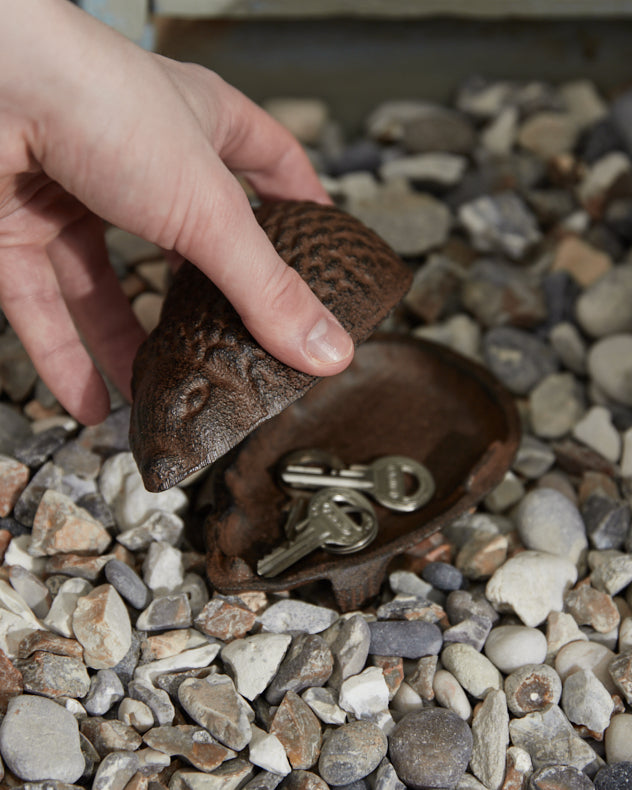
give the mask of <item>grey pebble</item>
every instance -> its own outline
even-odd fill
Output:
[[[16,660],[15,665],[22,674],[25,691],[54,698],[82,698],[87,694],[90,687],[90,680],[84,661],[70,656],[57,655],[43,651],[37,651],[28,658]]]
[[[127,564],[117,559],[116,559],[112,559],[105,566],[104,571],[107,581],[114,586],[123,599],[124,599],[136,609],[144,609],[149,605],[152,596],[150,591],[138,574]]]
[[[558,367],[558,362],[555,354],[549,345],[536,336],[516,327],[495,327],[487,332],[483,339],[483,351],[485,362],[498,379],[512,392],[519,395],[526,395],[546,376],[556,371]]]
[[[127,684],[127,693],[130,698],[144,703],[152,712],[156,725],[167,725],[173,722],[175,715],[175,709],[167,692],[143,682],[132,680]]]
[[[579,382],[571,373],[554,373],[547,376],[531,391],[529,399],[529,416],[533,432],[542,439],[554,439],[562,437],[570,431],[581,417],[585,409],[585,401],[583,392]]]
[[[575,324],[565,321],[561,321],[551,328],[549,335],[549,340],[553,349],[564,366],[572,372],[578,375],[585,375],[587,364],[587,345]]]
[[[603,733],[610,721],[614,708],[612,697],[603,685],[590,670],[578,670],[567,677],[564,682],[561,700],[561,706],[571,722],[584,726],[595,733]]]
[[[595,776],[594,781],[595,790],[627,790],[632,787],[632,762],[628,761],[625,761],[602,767]]]
[[[376,772],[373,786],[374,790],[405,790],[405,786],[398,777],[392,764],[385,758],[380,764]]]
[[[210,734],[231,750],[240,751],[249,743],[251,737],[250,716],[251,710],[245,701],[237,692],[231,679],[227,675],[209,675],[203,679],[187,679],[178,688],[178,698],[183,708],[195,722],[208,730]]]
[[[629,308],[632,297],[632,264],[621,264],[614,267],[581,293],[576,302],[576,311],[577,319],[582,329],[591,337],[600,338],[624,332],[632,331],[632,315]]]
[[[330,645],[334,663],[333,670],[328,682],[330,686],[337,688],[349,676],[358,674],[365,666],[369,650],[371,635],[369,627],[364,617],[360,615],[354,615],[341,622],[334,639]]]
[[[437,625],[420,621],[378,621],[369,623],[371,638],[369,653],[375,655],[392,655],[407,658],[418,658],[429,655],[438,654],[442,645],[442,636],[441,631]]]
[[[95,491],[84,494],[77,499],[77,505],[88,511],[93,518],[101,523],[106,529],[111,530],[115,527],[115,521],[111,509],[103,497],[98,491]]]
[[[474,617],[481,617],[489,619],[492,623],[496,622],[499,617],[498,613],[486,599],[482,593],[476,595],[470,590],[458,590],[450,593],[446,600],[445,608],[450,624],[453,626],[464,620]]]
[[[83,446],[78,440],[74,439],[66,442],[53,454],[53,461],[67,473],[71,473],[81,478],[88,479],[95,479],[98,475],[101,467],[102,459],[100,455]]]
[[[601,550],[622,548],[630,529],[631,517],[631,512],[629,503],[614,500],[608,497],[592,494],[581,504],[581,512],[590,542],[594,548]]]
[[[507,191],[492,195],[484,195],[468,203],[462,205],[459,210],[459,218],[470,235],[473,246],[483,252],[498,252],[517,260],[521,259],[532,246],[540,240],[540,234],[535,217],[521,198],[514,192]]]
[[[505,775],[506,751],[509,740],[509,733],[508,729],[509,717],[505,695],[502,690],[490,690],[486,696],[481,706],[477,708],[472,721],[471,727],[473,739],[470,766],[472,773],[482,782],[485,787],[501,787]]]
[[[512,466],[514,471],[530,479],[537,479],[543,476],[553,465],[555,461],[555,454],[549,445],[528,434],[523,434],[517,453]]]
[[[389,756],[398,776],[407,787],[417,790],[430,787],[441,788],[454,786],[466,770],[472,753],[473,737],[470,729],[466,723],[453,712],[440,708],[428,708],[405,715],[396,725],[389,738]]]
[[[68,434],[64,428],[57,426],[33,435],[18,445],[15,449],[14,455],[17,459],[31,468],[36,469],[40,467],[58,450],[63,446],[67,438]]]
[[[600,340],[592,345],[588,354],[588,370],[593,380],[606,395],[616,401],[627,406],[632,406],[632,333],[612,335]]]
[[[319,758],[318,767],[321,777],[330,785],[346,785],[361,779],[373,771],[386,755],[388,742],[386,737],[378,726],[368,721],[355,721],[335,729],[323,744]]]
[[[135,751],[114,751],[104,756],[97,769],[92,785],[92,790],[124,790],[124,788],[140,767],[140,759]]]
[[[84,770],[84,759],[81,752],[78,725],[74,716],[54,701],[38,696],[23,695],[12,698],[9,702],[6,714],[0,726],[0,753],[8,768],[19,778],[26,781],[54,780],[73,783],[80,778]]]
[[[120,679],[114,670],[110,669],[100,669],[96,673],[91,679],[90,688],[87,695],[83,699],[84,706],[89,714],[96,716],[104,715],[117,702],[123,698],[124,694],[124,689]]]
[[[332,674],[333,668],[333,657],[330,649],[323,637],[318,634],[301,633],[293,638],[292,642],[275,675],[264,694],[269,703],[275,705],[281,702],[287,691],[298,693],[308,688],[316,686],[323,686]]]
[[[448,592],[460,589],[464,581],[462,573],[453,565],[445,562],[434,561],[425,565],[421,573],[423,579],[429,583],[435,588],[445,592]]]
[[[44,493],[48,489],[52,489],[61,493],[65,493],[63,486],[63,470],[50,461],[40,468],[31,479],[15,504],[13,512],[14,517],[21,523],[32,528],[35,514]]]
[[[470,645],[478,651],[482,650],[488,636],[492,627],[492,621],[489,617],[482,615],[472,615],[472,616],[459,622],[443,631],[443,638],[444,644],[455,642],[465,643]]]
[[[175,593],[168,595],[162,595],[153,599],[149,605],[140,614],[136,622],[136,626],[139,630],[148,631],[159,631],[171,628],[186,628],[192,624],[192,615],[188,596],[184,593]]]

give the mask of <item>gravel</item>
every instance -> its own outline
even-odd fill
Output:
[[[416,271],[412,290],[385,327],[433,339],[485,364],[515,397],[524,423],[520,449],[503,482],[472,512],[445,526],[441,543],[427,558],[404,554],[390,570],[379,596],[359,610],[341,615],[312,586],[289,593],[220,595],[204,579],[204,557],[186,534],[194,487],[146,493],[128,447],[129,410],[114,390],[112,414],[100,425],[85,429],[67,416],[39,380],[10,327],[0,332],[3,383],[0,418],[0,771],[10,786],[42,782],[59,790],[69,785],[100,790],[214,788],[325,790],[327,786],[384,790],[439,787],[459,790],[549,788],[620,790],[632,786],[632,316],[632,192],[631,91],[609,105],[586,80],[560,86],[475,79],[460,87],[452,108],[415,100],[384,103],[367,120],[365,137],[347,145],[330,110],[319,100],[282,100],[269,104],[321,162],[323,182],[339,204],[378,229]],[[132,299],[152,300],[143,320],[153,321],[164,292],[166,266],[158,249],[114,228],[106,234],[117,272]]]

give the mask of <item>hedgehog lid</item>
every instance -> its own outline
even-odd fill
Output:
[[[245,328],[238,314],[219,290],[193,264],[185,263],[179,270],[166,297],[159,323],[142,345],[135,359],[132,384],[133,398],[130,426],[130,445],[147,490],[160,491],[170,487],[224,455],[263,422],[277,414],[308,391],[319,379],[288,367],[262,349]],[[380,237],[356,219],[336,207],[307,202],[280,201],[264,203],[254,214],[285,263],[296,269],[317,296],[348,331],[356,344],[365,340],[405,294],[413,277],[410,270]]]

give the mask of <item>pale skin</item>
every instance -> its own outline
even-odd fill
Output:
[[[108,416],[109,400],[105,384],[86,348],[121,392],[130,399],[131,365],[144,335],[110,266],[104,241],[104,220],[192,261],[226,294],[259,344],[287,364],[314,375],[336,374],[348,366],[354,352],[351,339],[295,272],[280,259],[255,221],[236,173],[246,178],[261,197],[330,202],[299,143],[267,114],[211,71],[146,52],[64,0],[2,0],[0,19],[0,304],[41,376],[63,406],[83,424],[94,424]]]

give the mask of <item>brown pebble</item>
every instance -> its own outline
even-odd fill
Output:
[[[141,655],[143,662],[147,662],[177,655],[187,649],[190,637],[190,632],[186,629],[176,629],[145,637],[141,641]]]
[[[278,786],[279,790],[328,790],[329,786],[317,774],[304,770],[297,770],[290,773]]]
[[[507,751],[506,762],[505,777],[500,790],[526,790],[526,783],[528,776],[532,770],[531,760],[527,753],[517,747],[510,747]]]
[[[628,704],[632,704],[632,653],[628,652],[619,655],[612,660],[608,667],[609,673],[617,687],[623,694]]]
[[[116,557],[112,554],[107,554],[99,556],[82,556],[75,554],[59,554],[48,558],[46,565],[46,570],[48,574],[60,574],[82,578],[89,581],[94,581],[98,579],[102,572],[105,566],[110,560]]]
[[[0,455],[0,517],[6,517],[11,512],[17,500],[26,486],[30,476],[30,470],[28,466],[8,456]]]
[[[425,700],[432,700],[435,696],[433,680],[436,672],[438,660],[438,656],[433,655],[423,657],[418,660],[415,670],[411,676],[406,679],[408,684]]]
[[[80,721],[80,729],[103,759],[109,752],[123,750],[135,751],[142,745],[142,738],[133,728],[116,719],[107,720],[101,717],[90,717]]]
[[[66,495],[50,489],[45,491],[35,514],[32,533],[31,553],[43,555],[74,554],[100,554],[105,551],[111,542],[111,538],[107,530],[84,509],[78,506]]]
[[[75,639],[67,638],[49,631],[39,630],[33,632],[20,641],[18,652],[18,658],[27,658],[35,652],[40,651],[52,653],[57,655],[83,659],[83,649],[80,643]]]
[[[593,494],[616,500],[620,499],[620,493],[614,479],[608,475],[601,472],[593,471],[586,471],[583,476],[578,491],[578,499],[580,506]]]
[[[9,700],[13,697],[18,696],[23,692],[23,679],[20,671],[7,656],[1,648],[0,650],[0,714],[6,713]]]
[[[584,288],[592,284],[612,268],[613,264],[609,256],[577,237],[569,235],[562,239],[554,253],[554,258],[551,271],[566,271]]]
[[[256,622],[256,615],[244,605],[237,601],[226,598],[218,597],[208,601],[194,620],[195,627],[209,636],[214,637],[226,642],[243,637],[249,632]]]
[[[564,439],[553,443],[552,448],[555,454],[557,463],[563,470],[572,475],[582,475],[587,471],[596,471],[615,478],[617,473],[616,466],[599,453],[571,439]]]
[[[507,557],[508,543],[507,536],[500,534],[492,535],[484,533],[478,533],[468,540],[459,552],[456,558],[455,565],[468,579],[479,580],[490,578],[493,574],[505,561]]]
[[[273,705],[278,704],[289,690],[299,693],[308,687],[323,686],[332,674],[333,668],[333,657],[328,645],[320,635],[302,633],[295,637],[265,695],[268,702]]]
[[[84,649],[84,659],[88,667],[96,669],[113,667],[123,659],[131,645],[131,626],[127,609],[119,594],[111,584],[104,584],[95,588],[85,596],[80,597],[73,614],[72,625],[76,637]]]
[[[394,656],[383,656],[373,655],[370,662],[381,669],[387,685],[389,693],[389,700],[393,699],[399,688],[404,678],[403,658]],[[447,622],[447,617],[444,612],[445,621]]]
[[[235,752],[220,744],[202,727],[191,725],[179,725],[173,726],[167,725],[149,729],[142,737],[144,742],[151,748],[171,756],[181,756],[199,770],[207,772],[212,771],[227,759],[235,756]]]
[[[285,749],[289,762],[294,770],[311,768],[316,762],[320,753],[321,737],[321,727],[317,718],[308,705],[294,691],[288,691],[275,712],[269,731],[277,737]]]
[[[608,633],[618,626],[620,619],[619,612],[611,596],[604,592],[595,589],[588,584],[583,584],[567,593],[564,600],[565,606],[579,625],[589,625],[596,631],[600,633]]]
[[[147,790],[148,786],[149,786],[150,778],[140,773],[136,773],[128,782],[125,786],[123,790]]]
[[[4,529],[0,529],[0,563],[4,562],[4,556],[7,549],[11,541],[13,536],[9,531]]]

